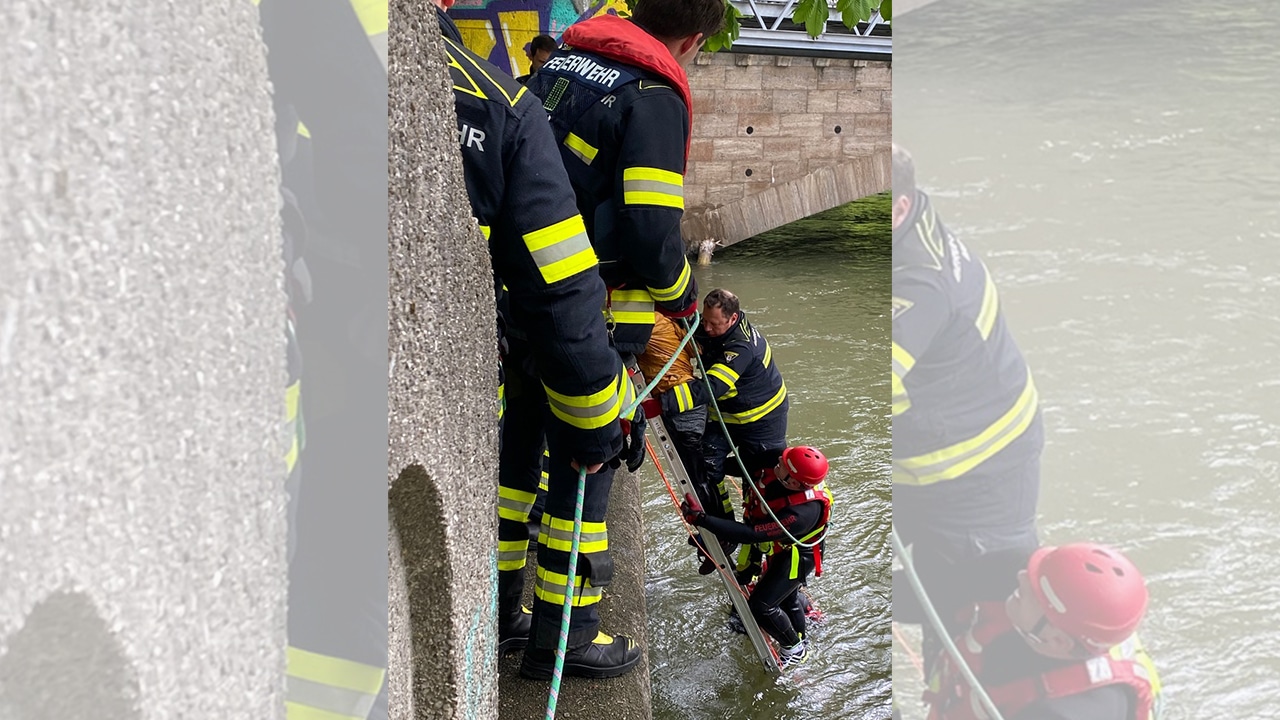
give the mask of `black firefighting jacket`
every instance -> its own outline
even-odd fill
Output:
[[[537,373],[545,388],[552,414],[569,428],[573,458],[584,465],[615,458],[621,448],[620,412],[635,394],[617,352],[610,348],[602,308],[606,290],[597,270],[598,264],[544,114],[536,98],[511,78],[461,45],[451,19],[439,12],[454,93],[465,179],[472,211],[488,240],[495,277],[510,295],[503,304],[506,328],[531,342]]]

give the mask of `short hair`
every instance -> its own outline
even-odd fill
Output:
[[[916,190],[914,161],[910,153],[895,143],[892,146],[892,199],[895,203],[899,198],[905,196],[910,199],[914,198]]]
[[[740,311],[740,306],[739,298],[732,292],[722,288],[717,288],[710,291],[703,300],[706,307],[717,308],[727,318]]]
[[[632,21],[662,41],[670,41],[697,34],[709,37],[723,30],[727,8],[725,0],[638,0],[631,17]]]
[[[558,48],[558,44],[554,38],[548,35],[538,35],[531,40],[527,55],[531,58],[535,56],[539,50],[546,50],[550,52],[554,52]]]

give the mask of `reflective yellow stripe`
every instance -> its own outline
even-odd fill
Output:
[[[612,317],[613,321],[620,324],[653,325],[655,321],[655,312],[653,298],[648,290],[614,290],[609,293],[609,304],[605,309],[606,318]]]
[[[461,57],[477,72],[488,80],[490,85],[506,99],[513,107],[527,89],[522,86],[513,97],[479,65],[468,55],[464,52],[462,47],[446,36],[444,39],[448,47],[446,49],[450,59],[450,65],[459,69],[472,84],[473,88],[461,88],[455,85],[455,89],[487,99],[479,85],[466,69],[465,70],[456,58]],[[452,50],[457,50],[457,56]]]
[[[724,422],[728,424],[746,424],[760,420],[781,404],[786,397],[786,388],[784,383],[773,397],[761,405],[740,413],[722,413]]]
[[[995,285],[984,265],[985,281],[984,295],[981,309],[976,319],[975,324],[984,342],[988,338],[994,326],[998,312],[998,293]]]
[[[624,168],[623,177],[624,205],[653,205],[677,208],[683,210],[684,206],[683,191],[683,177],[678,173],[657,168],[642,167]]]
[[[300,136],[305,138],[310,139],[311,137],[309,130],[300,120],[297,127],[297,132]]]
[[[567,552],[571,551],[574,524],[572,520],[551,517],[544,514],[538,539],[539,543],[552,549]],[[602,552],[608,550],[607,529],[605,522],[587,522],[583,521],[579,545],[579,553],[591,553]]]
[[[586,396],[573,396],[559,393],[544,385],[550,408],[555,416],[564,422],[574,427],[588,430],[597,429],[617,420],[625,397],[629,393],[622,383],[630,384],[626,374],[622,373],[620,377],[616,376],[613,383],[601,390]]]
[[[904,413],[912,406],[905,388],[904,379],[906,375],[915,364],[915,359],[903,348],[893,341],[892,346],[892,414],[896,416]]]
[[[479,227],[485,240],[488,241],[491,236],[491,230],[490,226],[481,224]],[[506,289],[504,285],[504,290]]]
[[[565,593],[568,588],[568,580],[566,575],[549,571],[539,566],[534,590],[538,599],[558,605],[563,605],[565,598]],[[587,583],[584,576],[579,575],[575,577],[572,606],[581,607],[598,603],[602,596],[602,588],[596,588]]]
[[[382,686],[385,675],[384,669],[352,661],[289,647],[287,651],[286,706],[288,720],[330,720],[334,718],[365,720]]]
[[[562,221],[523,236],[526,245],[546,282],[553,284],[596,266],[597,261],[582,219],[578,214]]]
[[[674,388],[678,412],[686,412],[694,408],[694,404],[691,389],[686,382]]]
[[[528,517],[536,500],[536,494],[502,486],[499,486],[499,508],[498,512],[500,519],[505,519],[523,523],[528,521]]]
[[[571,152],[584,162],[585,164],[590,165],[598,153],[598,149],[592,146],[576,134],[570,132],[564,140],[564,145],[569,148]]]
[[[1029,371],[1026,383],[1022,392],[1009,410],[977,436],[934,452],[894,462],[894,481],[914,485],[926,485],[959,477],[996,454],[1024,432],[1034,419],[1038,403],[1038,395]]]
[[[529,542],[527,537],[520,540],[498,542],[497,567],[499,571],[505,571],[518,570],[526,566]]]
[[[285,398],[286,406],[286,430],[288,434],[290,447],[286,454],[286,464],[287,472],[291,473],[296,465],[300,449],[300,441],[297,426],[298,409],[300,396],[300,381],[295,381],[286,388]]]
[[[367,36],[372,36],[388,33],[389,13],[387,0],[351,0],[351,4]]]
[[[766,369],[770,367],[772,359],[771,347],[766,340],[765,343],[765,350],[763,360],[763,365]]]
[[[736,380],[739,379],[739,374],[730,367],[722,363],[717,363],[705,371],[707,376],[720,380],[726,386],[726,390],[716,399],[722,400],[734,395],[736,395]]]
[[[670,286],[666,288],[650,288],[648,289],[653,299],[659,302],[670,302],[679,299],[687,292],[691,277],[691,268],[688,262],[687,257],[683,261],[683,267],[676,281]]]
[[[505,384],[499,384],[498,389],[498,399],[499,403],[498,412],[498,417],[501,421],[505,413]]]

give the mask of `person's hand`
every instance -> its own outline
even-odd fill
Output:
[[[651,395],[647,397],[641,402],[640,406],[643,410],[646,418],[656,418],[662,416],[662,406],[660,401]]]
[[[688,524],[695,527],[700,527],[703,523],[706,517],[706,513],[695,498],[690,493],[686,493],[685,499],[681,504],[680,509],[683,517]]]
[[[624,436],[624,447],[621,455],[627,466],[628,471],[634,473],[644,462],[646,451],[645,435],[646,423],[646,412],[641,406],[636,411],[631,421],[623,421]]]
[[[598,463],[587,466],[586,471],[588,475],[594,474],[600,471],[603,467],[605,463]],[[576,471],[580,471],[581,467],[577,461],[573,460],[571,463],[571,467]]]

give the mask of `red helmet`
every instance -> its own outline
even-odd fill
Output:
[[[790,447],[783,451],[781,460],[789,475],[801,484],[811,487],[816,486],[824,480],[829,468],[829,462],[820,450],[810,446]]]
[[[1122,642],[1133,634],[1144,615],[1148,600],[1148,594],[1143,577],[1132,562],[1116,550],[1094,543],[1078,543],[1056,547],[1042,547],[1031,556],[1027,570],[1033,592],[1051,624],[1094,649],[1106,649]]]

